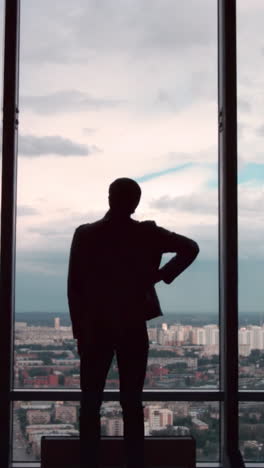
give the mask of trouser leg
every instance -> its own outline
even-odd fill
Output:
[[[80,440],[80,452],[81,468],[98,468],[99,466],[100,433],[101,426],[100,425],[100,403],[94,401],[89,394],[90,393],[83,392],[84,394],[82,397],[81,406],[79,416]]]
[[[122,404],[124,425],[124,442],[126,465],[127,468],[142,468],[145,466],[144,447],[144,416],[143,407],[142,403],[138,402],[139,403]]]
[[[126,463],[126,468],[144,468],[145,464],[144,449],[144,407],[142,403],[142,393],[146,371],[149,345],[147,329],[145,323],[138,325],[124,333],[118,344],[117,353],[117,360],[119,369],[120,381],[120,403],[122,407],[124,424],[124,439]]]
[[[113,350],[109,345],[101,346],[99,353],[98,348],[99,338],[98,341],[89,345],[87,343],[82,354],[81,352],[80,375],[80,380],[82,393],[79,417],[80,431],[80,450],[81,464],[82,468],[99,468],[100,442],[100,431],[101,427],[100,422],[100,411],[105,383],[108,371],[114,354]]]

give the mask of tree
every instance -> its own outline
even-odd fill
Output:
[[[17,411],[17,415],[20,423],[20,427],[23,434],[24,436],[25,434],[25,430],[27,423],[27,415],[26,409],[20,408]]]
[[[164,428],[160,430],[153,430],[152,432],[152,436],[159,437],[172,437],[177,435],[177,431],[172,427],[174,426],[167,425],[166,428]]]
[[[190,428],[192,427],[192,420],[190,416],[174,416],[173,419],[173,425],[178,426],[184,426]]]
[[[64,375],[59,375],[58,381],[59,385],[64,385],[64,379],[65,381]]]
[[[175,352],[167,350],[162,350],[150,349],[149,352],[149,357],[175,357]]]
[[[28,368],[27,371],[30,377],[41,376],[46,376],[50,373],[49,372],[48,370],[43,368],[44,367],[36,367],[34,368]]]
[[[255,461],[258,456],[258,450],[254,449],[256,448],[249,447],[245,447],[244,452],[244,458],[249,461]]]

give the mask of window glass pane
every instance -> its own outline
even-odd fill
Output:
[[[135,178],[142,187],[142,200],[133,218],[140,220],[153,219],[159,225],[195,239],[200,247],[199,257],[189,269],[171,285],[156,285],[164,315],[163,320],[151,322],[151,357],[172,359],[157,362],[146,381],[146,387],[218,387],[218,288],[217,123],[217,1],[205,0],[181,2],[158,0],[149,7],[142,1],[125,2],[105,1],[100,7],[92,0],[44,2],[30,0],[22,3],[21,16],[20,90],[20,116],[18,190],[16,288],[16,385],[29,386],[76,386],[78,380],[69,376],[78,374],[76,356],[70,331],[61,329],[69,325],[66,295],[66,279],[70,244],[75,229],[78,225],[100,219],[108,209],[107,193],[110,182],[121,175]],[[57,358],[66,360],[65,368],[57,368],[55,350],[50,354],[49,345],[64,353]],[[54,330],[54,317],[60,317],[61,330]],[[24,328],[23,322],[44,327],[37,329]],[[29,373],[23,359],[31,360]],[[169,326],[161,331],[163,322]],[[163,263],[170,258],[164,254]],[[117,376],[113,370],[112,381]]]
[[[264,403],[254,402],[241,402],[239,411],[240,435],[240,447],[242,455],[245,461],[252,462],[264,462],[264,438],[263,434],[264,426]]]
[[[264,16],[264,5],[262,1],[254,0],[249,3],[245,0],[239,0],[237,4],[238,16],[237,20],[238,32],[238,154],[239,157],[238,174],[239,214],[239,307],[240,313],[239,344],[240,366],[240,388],[264,389],[264,321],[263,306],[264,302],[263,277],[263,261],[264,251],[263,246],[264,224],[263,206],[264,196],[264,178],[263,137],[264,131],[262,114],[263,102],[263,70],[260,66],[263,62],[263,43],[262,24]]]
[[[192,435],[196,439],[197,461],[219,461],[219,403],[213,402],[144,402],[145,437],[158,436]],[[40,441],[42,435],[66,435],[79,436],[79,402],[23,402],[19,401],[14,403],[13,461],[35,461],[40,459]],[[123,424],[122,411],[119,402],[104,402],[101,408],[101,436],[118,436],[123,437]]]
[[[215,388],[218,384],[218,339],[219,331],[216,325],[193,326],[188,324],[188,318],[185,325],[173,324],[173,318],[169,324],[160,320],[148,326],[149,345],[148,364],[145,381],[145,388],[182,388],[189,386],[196,388]],[[79,358],[72,335],[69,318],[64,316],[53,318],[52,314],[35,313],[37,314],[17,314],[23,321],[16,322],[15,333],[15,386],[24,388],[61,387],[80,388],[80,375]],[[106,388],[119,388],[119,375],[116,357],[114,357],[107,376]]]

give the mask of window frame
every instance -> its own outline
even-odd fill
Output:
[[[218,0],[218,122],[219,206],[219,312],[220,334],[220,390],[179,390],[143,390],[143,401],[209,401],[220,402],[220,466],[236,466],[236,468],[244,466],[239,450],[238,409],[239,402],[248,401],[264,401],[264,391],[238,391],[238,247],[237,208],[237,86],[236,63],[236,0]],[[2,313],[0,332],[0,356],[4,357],[1,364],[0,383],[1,394],[0,403],[0,427],[1,431],[0,446],[0,456],[1,466],[6,467],[20,465],[12,462],[12,403],[19,400],[44,401],[56,400],[67,401],[79,401],[81,394],[81,390],[35,390],[13,389],[13,363],[15,246],[17,135],[18,120],[19,40],[20,0],[7,0],[5,4],[4,94],[3,104],[2,183],[0,292],[0,309]],[[119,401],[119,390],[104,390],[103,401]],[[199,463],[199,466],[210,466],[207,464]],[[40,466],[35,463],[31,466]]]

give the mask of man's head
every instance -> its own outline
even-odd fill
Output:
[[[109,205],[112,210],[120,213],[129,215],[133,213],[138,205],[140,200],[141,194],[141,190],[139,185],[133,179],[127,178],[118,178],[111,183],[109,187]]]

